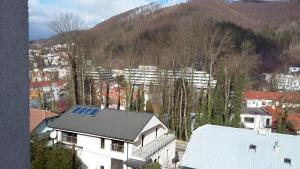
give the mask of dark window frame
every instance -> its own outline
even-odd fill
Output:
[[[100,138],[100,147],[101,149],[105,149],[105,139],[104,138]]]
[[[244,117],[244,121],[247,123],[254,123],[255,120],[254,117]]]
[[[62,135],[61,139],[63,142],[74,143],[72,144],[77,144],[77,133],[68,132],[62,131],[61,137]]]
[[[124,152],[124,145],[125,145],[123,141],[113,140],[112,141],[111,146],[111,150],[117,152]]]

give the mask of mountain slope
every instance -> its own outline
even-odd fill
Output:
[[[257,32],[263,31],[267,26],[275,28],[275,30],[293,30],[299,33],[300,31],[300,1],[284,2],[255,3],[253,2],[239,2],[230,4],[226,4],[223,0],[193,0],[177,5],[163,8],[160,4],[154,3],[138,8],[126,12],[113,17],[97,25],[89,31],[96,36],[94,37],[107,35],[106,39],[113,39],[120,44],[117,44],[119,51],[113,54],[113,67],[122,67],[126,61],[124,58],[124,50],[127,50],[128,46],[124,45],[129,43],[131,41],[143,37],[151,41],[151,38],[158,35],[162,38],[166,38],[165,34],[177,29],[181,23],[184,28],[184,24],[195,18],[199,20],[206,20],[210,18],[220,21],[230,21],[244,28],[249,28]],[[274,61],[274,56],[261,56],[261,59],[264,71],[271,71],[273,68],[278,67],[278,62]],[[294,62],[300,61],[298,53],[300,53],[300,48],[293,48],[291,54]],[[157,42],[151,42],[154,46],[148,47],[151,52],[163,47],[154,44]],[[156,54],[152,52],[148,57],[152,57]],[[123,35],[121,40],[119,35]],[[147,59],[153,61],[153,58]],[[287,63],[279,63],[283,65]],[[151,64],[152,62],[147,62]]]

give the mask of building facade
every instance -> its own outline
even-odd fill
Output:
[[[272,115],[268,113],[265,109],[261,108],[243,108],[241,111],[240,118],[241,116],[241,123],[244,128],[256,130],[264,129],[266,131],[271,132],[272,126]]]
[[[174,70],[176,71],[168,70],[163,70],[159,69],[155,66],[148,66],[140,65],[139,68],[135,69],[134,68],[130,69],[125,69],[124,71],[124,75],[126,80],[131,82],[134,85],[143,85],[148,86],[151,84],[156,85],[159,83],[160,79],[167,79],[169,80],[180,79],[184,78],[186,80],[190,83],[193,84],[196,89],[200,89],[207,88],[209,82],[210,76],[207,72],[203,71],[198,71],[194,69],[190,68],[186,68],[183,70]],[[212,78],[214,77],[211,77],[211,82],[214,87],[217,81]]]

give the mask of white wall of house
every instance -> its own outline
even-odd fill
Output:
[[[241,119],[241,123],[245,126],[243,127],[256,130],[260,129],[267,128],[272,125],[272,116],[255,115],[249,114],[242,114],[240,115]],[[267,119],[269,122],[269,126],[267,126]],[[249,119],[252,119],[253,121],[254,122],[250,122]]]
[[[140,133],[138,137],[135,139],[134,148],[133,146],[133,151],[135,151],[137,149],[141,148],[142,144],[142,135],[144,135],[144,145],[148,144],[149,143],[155,139],[156,139],[156,128],[157,130],[157,138],[164,134],[168,132],[168,130],[164,125],[163,127],[161,123],[154,115],[153,117],[144,128]]]
[[[102,150],[101,145],[101,138],[96,136],[87,135],[79,134],[78,132],[77,137],[77,144],[75,145],[82,147],[82,149],[79,148],[77,152],[78,157],[81,159],[83,168],[94,169],[100,169],[100,166],[104,166],[105,169],[110,169],[111,167],[111,158],[113,158],[119,160],[126,161],[127,159],[127,143],[124,143],[124,150],[125,151],[121,152],[112,151],[111,147],[112,145],[112,140],[105,138],[104,139],[104,147]],[[61,142],[62,140],[62,132],[58,130],[58,141]],[[129,151],[130,145],[129,143],[128,146],[128,155],[133,152]]]
[[[247,108],[258,108],[266,106],[272,106],[273,102],[272,100],[256,99],[248,99],[246,100]]]

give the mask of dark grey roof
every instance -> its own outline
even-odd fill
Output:
[[[258,115],[269,116],[271,116],[265,109],[261,108],[242,108],[241,113],[242,114]]]
[[[149,121],[154,115],[152,113],[138,112],[133,112],[111,109],[103,109],[98,111],[94,117],[88,116],[82,116],[71,113],[77,106],[75,106],[69,110],[54,121],[50,126],[51,127],[58,129],[66,130],[83,133],[112,138],[118,139],[126,141],[134,141],[134,140]]]

